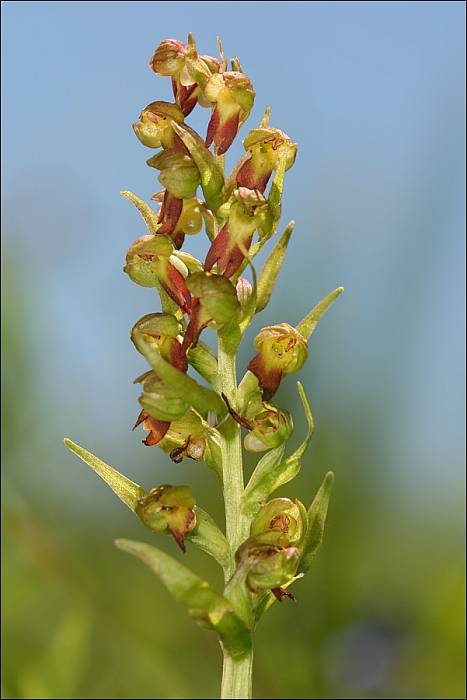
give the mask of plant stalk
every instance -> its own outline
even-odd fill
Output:
[[[221,694],[221,699],[244,699],[249,700],[252,696],[252,672],[253,650],[251,649],[248,654],[243,657],[239,660],[235,660],[224,654]]]
[[[242,450],[240,427],[234,420],[228,419],[223,430],[222,458],[223,466],[223,484],[226,526],[226,536],[230,549],[230,566],[225,572],[226,584],[235,573],[235,553],[239,546],[248,538],[250,521],[242,512],[242,501],[244,490]],[[251,646],[240,659],[234,659],[224,652],[223,672],[221,690],[221,698],[235,698],[248,699],[252,697],[252,666],[253,652]],[[236,357],[230,354],[219,335],[218,340],[218,391],[224,393],[232,406],[236,406],[237,400]],[[226,589],[225,594],[230,598],[238,613],[250,628],[252,623],[252,610],[250,598],[243,587],[232,586]]]

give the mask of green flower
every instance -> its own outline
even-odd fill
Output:
[[[183,151],[184,148],[179,139],[174,132],[172,125],[174,121],[181,124],[184,120],[184,115],[178,105],[162,101],[156,101],[146,106],[141,113],[138,121],[133,124],[133,129],[137,137],[143,145],[152,148],[157,148],[162,147],[166,149],[176,148]]]
[[[251,527],[251,535],[254,536],[260,535],[265,532],[270,532],[276,534],[275,543],[285,547],[291,545],[299,547],[305,536],[307,528],[307,516],[305,507],[300,501],[296,500],[293,501],[287,498],[275,498],[264,505],[260,510],[253,521]]]
[[[264,403],[251,421],[251,431],[245,436],[244,443],[245,449],[251,452],[259,452],[278,447],[289,438],[293,430],[293,422],[290,413],[271,404]]]
[[[156,532],[170,531],[180,548],[185,552],[184,538],[196,525],[195,500],[190,491],[188,486],[179,486],[163,485],[150,490],[149,493],[139,500],[136,509],[136,513],[147,527]]]

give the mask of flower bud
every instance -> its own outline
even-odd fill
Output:
[[[201,229],[203,224],[203,220],[201,204],[197,198],[194,197],[190,199],[184,199],[182,211],[178,222],[177,223],[177,229],[181,230],[184,234],[191,235],[197,234]]]
[[[306,509],[300,501],[293,501],[287,498],[275,498],[264,505],[258,513],[252,523],[251,528],[251,535],[254,536],[264,532],[271,532],[276,533],[277,539],[275,543],[284,546],[294,545],[298,547],[303,540],[306,533],[307,523]]]
[[[164,485],[153,489],[149,493],[139,500],[136,509],[136,513],[147,527],[156,532],[163,532],[168,529],[184,553],[185,547],[184,539],[185,535],[192,531],[196,525],[195,501],[188,486],[178,486]]]
[[[181,200],[170,195],[167,190],[162,190],[152,196],[151,200],[160,202],[161,206],[158,215],[158,233],[169,235],[176,249],[180,249],[183,244],[186,234],[196,234],[201,230],[203,221],[201,204],[197,198],[185,199]]]
[[[250,361],[248,368],[258,379],[262,392],[263,400],[267,401],[272,398],[278,387],[283,376],[298,371],[303,365],[306,360],[308,352],[305,338],[294,328],[286,323],[282,323],[262,329],[255,339],[255,346],[260,352]]]
[[[235,137],[241,125],[247,118],[253,105],[255,95],[250,79],[243,73],[234,71],[230,72],[218,73],[211,76],[204,88],[204,95],[209,102],[215,106],[208,127],[205,145],[209,146],[214,142],[217,149],[217,154],[221,155],[227,151]]]
[[[252,422],[252,429],[245,437],[244,446],[247,451],[254,452],[259,452],[278,447],[290,437],[293,429],[293,423],[291,415],[286,411],[278,408],[270,404],[264,404],[264,410],[261,410],[254,418]]]
[[[243,308],[247,305],[253,291],[252,286],[248,279],[243,277],[239,277],[236,283],[236,289],[237,297],[239,301],[241,307]]]
[[[165,149],[171,149],[175,147],[179,150],[184,151],[184,146],[174,132],[172,126],[173,122],[179,123],[183,123],[184,117],[183,113],[177,105],[161,101],[157,101],[150,104],[141,112],[139,120],[133,124],[133,128],[136,135],[142,144],[148,147],[153,148],[163,147]]]
[[[244,140],[244,146],[248,156],[237,172],[236,181],[238,186],[247,187],[251,189],[256,189],[263,193],[273,170],[277,168],[280,156],[285,158],[285,169],[288,170],[294,163],[297,151],[297,145],[292,143],[290,138],[280,130],[265,125],[252,130]]]
[[[267,208],[267,204],[262,194],[257,191],[242,187],[234,191],[231,202],[227,221],[212,243],[205,260],[204,270],[210,271],[216,262],[220,270],[225,277],[232,277],[244,261],[244,252],[249,250],[253,235],[259,224],[262,214]]]
[[[219,331],[226,325],[237,322],[240,315],[240,306],[235,289],[231,282],[224,277],[203,272],[191,274],[187,281],[188,288],[193,295],[190,321],[185,333],[183,347],[186,351],[190,345],[195,345],[202,330],[211,322]]]
[[[259,535],[251,537],[240,547],[236,554],[237,565],[246,572],[246,585],[254,593],[260,593],[264,591],[279,588],[289,583],[295,574],[300,556],[298,548],[291,546],[283,546],[273,543],[277,533],[271,532],[264,532]]]
[[[139,402],[147,414],[159,421],[170,422],[184,416],[188,409],[189,405],[180,394],[180,393],[155,375],[155,373],[150,373],[143,382],[143,392],[139,398]]]
[[[162,184],[172,196],[181,199],[190,198],[194,196],[200,183],[200,178],[198,168],[189,155],[173,149],[169,149],[161,152],[149,159],[146,163],[150,166],[160,170],[159,180]]]

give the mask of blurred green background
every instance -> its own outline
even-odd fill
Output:
[[[341,283],[347,290],[311,338],[309,362],[299,375],[309,394],[318,428],[298,479],[280,492],[309,502],[325,471],[332,467],[337,475],[324,544],[311,574],[294,587],[299,603],[274,606],[257,633],[254,680],[257,698],[465,698],[464,419],[465,35],[464,2],[273,2],[4,2],[3,14],[3,463],[3,698],[155,698],[218,697],[221,655],[214,636],[197,629],[147,569],[112,546],[114,537],[134,537],[175,551],[169,539],[152,537],[85,466],[65,450],[61,439],[67,435],[147,487],[162,483],[190,483],[200,505],[223,522],[216,477],[197,463],[175,465],[130,430],[138,409],[133,379],[145,366],[129,342],[129,329],[137,318],[158,308],[152,291],[132,285],[121,270],[127,246],[143,231],[137,213],[117,193],[127,188],[147,199],[158,187],[130,127],[143,106],[154,99],[171,99],[169,82],[151,74],[146,62],[160,39],[194,32],[201,52],[214,53],[217,33],[229,55],[239,55],[258,92],[249,125],[256,124],[266,104],[272,105],[272,122],[299,142],[299,158],[287,178],[283,222],[296,218],[294,238],[272,302],[252,326],[238,362],[242,372],[251,356],[254,331],[270,322],[297,322],[322,296]],[[277,399],[296,415],[295,446],[305,429],[293,378],[282,385]],[[185,561],[220,585],[220,575],[207,557],[190,549]],[[202,257],[207,240],[202,235],[190,240],[190,252]],[[204,131],[208,113],[198,108],[189,123]],[[231,149],[230,162],[241,153],[241,143]]]

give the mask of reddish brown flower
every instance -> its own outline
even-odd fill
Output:
[[[305,338],[294,328],[285,322],[274,326],[263,328],[255,339],[255,346],[260,352],[250,361],[248,368],[258,379],[264,401],[270,400],[278,388],[283,376],[299,370],[303,365],[307,357],[307,343]]]
[[[214,108],[207,130],[206,145],[210,146],[214,142],[217,150],[217,154],[221,155],[227,151],[238,132],[239,128],[247,118],[253,105],[255,94],[250,80],[244,73],[233,71],[215,74],[208,81],[204,89],[204,94]]]
[[[209,106],[203,95],[203,88],[210,76],[220,70],[220,63],[216,58],[206,55],[198,55],[194,41],[190,34],[188,44],[174,39],[163,40],[152,57],[149,65],[156,74],[172,77],[173,92],[177,103],[185,116],[189,115],[198,101],[204,106]]]
[[[263,194],[272,173],[277,167],[281,157],[285,158],[285,169],[288,170],[294,163],[297,150],[297,146],[291,142],[290,138],[280,130],[265,125],[252,130],[244,140],[244,145],[247,155],[237,173],[236,178],[237,185],[259,190]]]
[[[233,192],[233,200],[230,207],[228,219],[212,243],[205,260],[204,269],[209,272],[217,262],[219,271],[226,277],[233,277],[244,261],[244,251],[248,252],[250,247],[253,235],[260,222],[262,213],[266,210],[267,204],[263,196],[257,191],[241,187]]]

